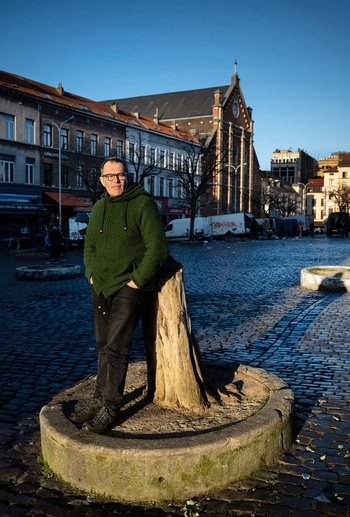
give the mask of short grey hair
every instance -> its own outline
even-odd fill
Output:
[[[110,158],[106,158],[101,165],[100,170],[101,175],[102,175],[105,164],[109,162],[120,163],[123,165],[123,169],[125,173],[128,177],[130,179],[126,162],[122,159],[118,157],[108,157]]]

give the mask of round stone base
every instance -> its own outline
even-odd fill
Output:
[[[301,287],[308,290],[339,291],[350,292],[350,267],[330,266],[318,266],[316,267],[309,267],[301,270],[300,279]]]
[[[61,279],[74,278],[78,277],[82,275],[81,267],[78,265],[48,264],[46,265],[40,265],[24,266],[16,268],[16,278],[23,280],[57,280]]]
[[[43,457],[53,472],[78,489],[120,500],[135,501],[168,501],[203,495],[250,475],[255,471],[272,464],[291,446],[293,436],[293,393],[281,379],[260,369],[240,366],[233,372],[221,367],[207,370],[226,391],[221,404],[214,403],[204,415],[174,411],[157,406],[144,396],[147,374],[146,364],[142,363],[130,364],[127,381],[125,403],[120,414],[120,421],[114,429],[103,435],[93,434],[70,422],[69,415],[74,408],[87,401],[92,395],[95,377],[91,377],[57,395],[49,405],[43,407],[40,413],[41,440]]]

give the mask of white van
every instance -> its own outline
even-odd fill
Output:
[[[168,224],[165,228],[165,234],[169,242],[173,242],[180,241],[189,240],[190,230],[190,218],[183,218],[179,219],[175,219],[168,223]],[[196,239],[204,239],[210,237],[210,227],[208,219],[204,217],[195,217],[194,231],[194,235]]]

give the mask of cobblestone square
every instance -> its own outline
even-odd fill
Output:
[[[350,240],[317,236],[297,239],[257,241],[211,242],[198,246],[170,245],[171,255],[183,264],[188,311],[206,363],[229,364],[240,363],[267,370],[281,377],[294,390],[298,431],[292,450],[273,467],[258,474],[253,478],[229,486],[200,503],[203,515],[350,516],[350,415],[349,392],[350,340],[349,293],[302,290],[299,286],[301,269],[308,266],[333,265],[350,266]],[[0,514],[6,516],[43,515],[182,515],[181,502],[166,508],[146,508],[114,502],[99,501],[74,492],[52,477],[41,477],[37,457],[40,453],[38,413],[58,392],[95,373],[97,358],[95,347],[89,285],[84,277],[49,281],[28,281],[15,279],[15,269],[28,263],[4,250],[0,250],[0,278],[3,294],[1,302],[2,325],[1,342],[0,441],[3,453],[0,462]],[[131,351],[131,361],[144,360],[141,332],[138,328]],[[65,263],[82,265],[82,251],[69,251],[61,258]]]

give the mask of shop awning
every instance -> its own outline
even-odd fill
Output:
[[[13,211],[33,212],[37,212],[42,210],[41,196],[39,191],[35,194],[30,190],[28,190],[28,193],[20,192],[12,192],[6,191],[0,193],[0,211]]]
[[[61,205],[63,206],[67,206],[84,208],[88,208],[90,205],[82,199],[72,194],[63,192],[61,195]],[[59,203],[59,193],[57,192],[47,192],[46,190],[45,194],[47,195],[57,203]]]

